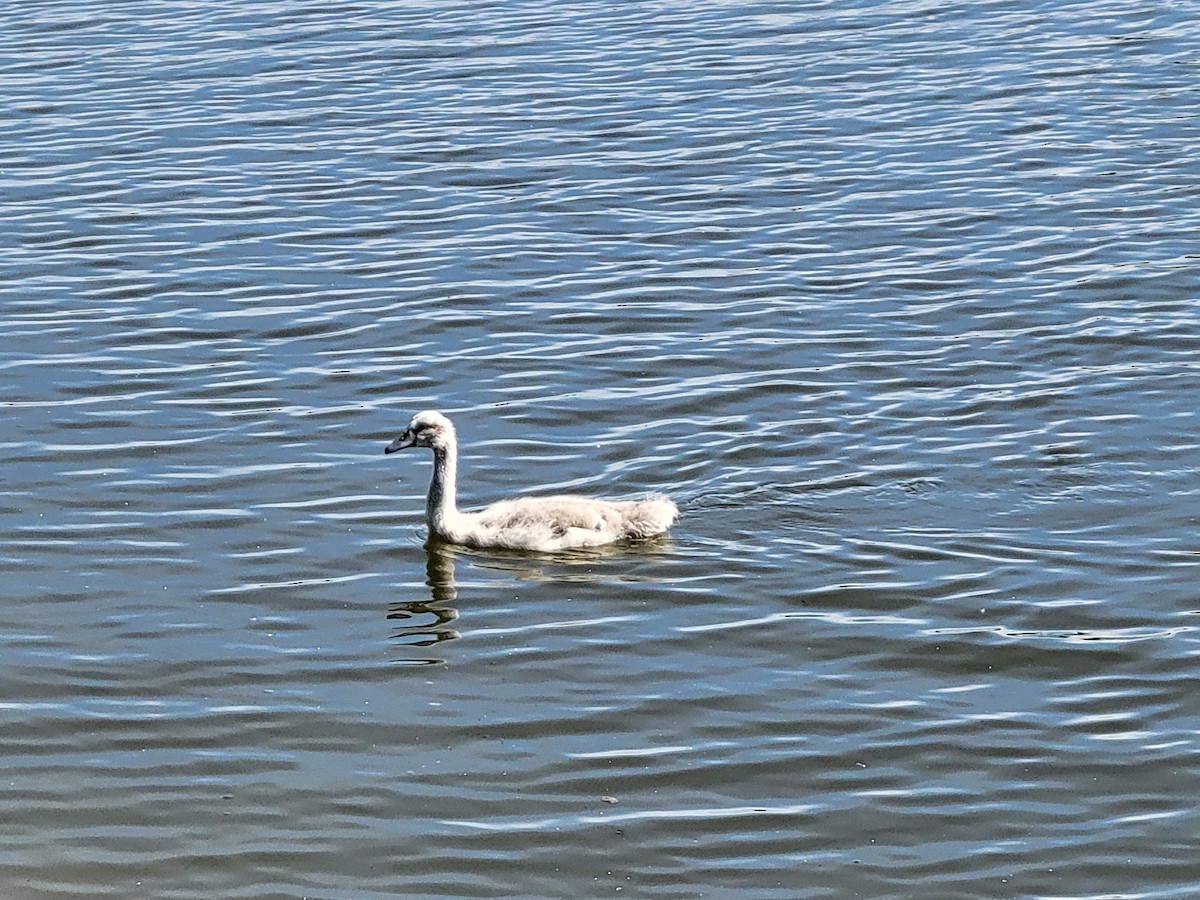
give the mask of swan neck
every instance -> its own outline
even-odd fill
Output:
[[[447,447],[434,449],[434,469],[427,501],[427,520],[432,532],[443,537],[447,536],[449,522],[457,516],[456,497],[457,454],[455,445],[451,442]]]

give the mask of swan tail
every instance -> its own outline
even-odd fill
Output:
[[[674,502],[664,495],[653,495],[645,500],[635,502],[626,517],[624,535],[628,538],[647,538],[667,531],[680,513]]]

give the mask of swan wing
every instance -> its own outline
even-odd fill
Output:
[[[573,496],[552,496],[514,499],[493,504],[480,513],[478,521],[482,527],[497,531],[534,530],[561,536],[571,529],[580,529],[588,531],[603,531],[613,528],[620,519],[616,504]]]
[[[559,496],[521,498],[498,502],[478,512],[463,515],[464,526],[460,541],[471,545],[547,551],[576,547],[592,547],[624,539],[648,537],[665,531],[677,515],[677,508],[668,498],[657,496],[639,501],[612,501],[565,495]]]

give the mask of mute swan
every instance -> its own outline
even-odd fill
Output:
[[[414,446],[433,450],[434,467],[425,510],[430,533],[444,540],[466,546],[547,551],[598,546],[620,540],[649,537],[666,531],[678,515],[677,507],[667,496],[655,495],[643,500],[623,501],[600,500],[571,495],[521,498],[498,502],[478,512],[460,512],[456,505],[457,440],[455,430],[449,418],[433,410],[417,413],[406,430],[385,448],[385,455]]]

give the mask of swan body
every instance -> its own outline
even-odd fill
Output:
[[[415,415],[407,429],[385,448],[385,455],[414,446],[432,449],[435,464],[425,508],[430,535],[452,543],[474,547],[548,551],[599,546],[623,540],[646,538],[665,532],[679,514],[676,505],[664,495],[654,495],[642,500],[604,500],[572,495],[519,498],[497,502],[477,512],[459,511],[456,504],[457,440],[452,422],[440,412],[426,411]]]

